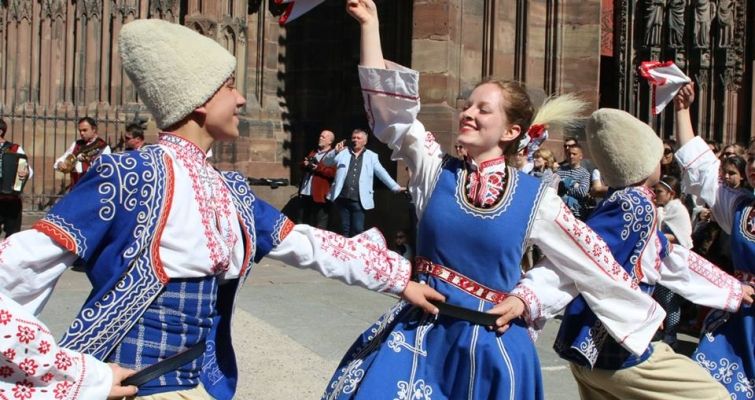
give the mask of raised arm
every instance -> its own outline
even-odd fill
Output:
[[[385,63],[382,52],[379,30],[379,23],[377,9],[375,3],[371,0],[347,0],[347,12],[360,23],[361,31],[361,41],[360,66],[371,68],[385,68]]]
[[[682,185],[684,193],[696,195],[700,198],[710,207],[717,222],[726,233],[730,233],[736,207],[741,201],[747,201],[751,196],[742,191],[729,188],[722,184],[719,173],[720,162],[702,139],[694,134],[690,117],[689,109],[694,100],[694,85],[690,83],[684,86],[675,97],[676,120],[676,135],[681,146],[674,156],[682,169]]]
[[[347,11],[360,23],[362,31],[362,48],[359,75],[367,117],[374,135],[393,150],[392,159],[405,161],[411,176],[408,189],[413,199],[418,217],[422,214],[426,201],[432,191],[443,160],[444,154],[433,136],[416,117],[420,110],[419,85],[419,73],[391,62],[384,61],[380,47],[379,26],[376,8],[372,0],[347,0]]]
[[[691,105],[694,101],[695,93],[694,83],[689,83],[681,88],[674,99],[674,103],[676,116],[676,126],[675,131],[679,145],[682,146],[694,138],[695,135],[691,121],[690,112]]]
[[[374,228],[352,238],[347,238],[331,232],[314,228],[307,225],[296,225],[276,209],[263,201],[257,199],[253,205],[257,245],[255,262],[266,256],[299,268],[316,270],[326,277],[336,279],[351,285],[358,285],[374,291],[386,292],[400,295],[408,301],[430,313],[437,314],[437,308],[427,300],[444,300],[443,296],[430,287],[410,280],[411,264],[399,254],[389,250],[382,234]]]

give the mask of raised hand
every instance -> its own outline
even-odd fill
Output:
[[[437,315],[439,311],[437,307],[430,302],[430,300],[441,301],[441,302],[445,301],[445,297],[434,289],[423,283],[418,283],[413,281],[409,281],[401,296],[405,300],[431,314]]]
[[[488,313],[501,315],[496,321],[496,326],[492,327],[499,333],[505,332],[509,327],[511,321],[522,316],[525,310],[525,305],[522,300],[515,296],[509,296],[488,311]]]
[[[674,105],[676,111],[687,110],[691,105],[694,101],[695,97],[695,92],[694,83],[688,83],[680,89],[674,99]]]
[[[378,18],[377,9],[375,3],[371,0],[347,0],[346,5],[347,12],[361,24],[359,25],[365,25],[378,22]]]

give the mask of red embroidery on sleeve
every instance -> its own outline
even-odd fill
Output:
[[[55,364],[56,368],[63,370],[67,370],[73,364],[71,359],[70,356],[63,351],[61,350],[56,354],[55,359],[56,357]]]
[[[51,344],[48,342],[44,340],[42,340],[39,345],[38,350],[40,354],[46,354],[50,351],[51,347]]]
[[[555,222],[572,240],[577,247],[603,272],[614,280],[621,281],[630,282],[631,287],[638,288],[638,283],[631,279],[621,266],[613,260],[610,250],[603,240],[580,220],[576,219],[565,204],[562,204],[559,213],[556,218]]]
[[[33,360],[35,359],[26,358],[19,364],[19,368],[25,375],[30,376],[35,375],[36,371],[39,366],[37,362]]]
[[[23,381],[17,382],[14,388],[12,389],[14,398],[17,399],[30,399],[36,390],[33,387],[32,383],[24,379]]]
[[[14,349],[8,349],[3,352],[3,357],[10,361],[13,361],[16,355],[16,353]]]
[[[34,330],[29,327],[25,326],[19,326],[18,331],[16,335],[21,343],[28,344],[35,339],[35,334]]]
[[[8,310],[4,309],[0,310],[0,324],[5,325],[6,325],[11,322],[13,316],[12,315]]]
[[[10,366],[5,365],[1,367],[0,368],[0,377],[5,378],[7,378],[13,375],[14,371],[13,370]]]
[[[64,399],[68,398],[73,384],[67,381],[64,381],[57,384],[56,385],[53,391],[53,393],[56,399]]]

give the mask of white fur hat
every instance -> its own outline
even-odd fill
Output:
[[[601,174],[602,179],[610,187],[618,188],[628,186],[639,182],[650,176],[658,166],[663,156],[663,144],[652,128],[625,111],[614,109],[603,108],[594,112],[588,120],[586,127],[587,142],[591,157]]]
[[[164,129],[179,121],[211,98],[236,69],[236,58],[219,44],[211,39],[183,26],[158,19],[139,19],[124,25],[119,35],[119,47],[124,69],[135,86],[141,99],[155,118],[158,128]]]

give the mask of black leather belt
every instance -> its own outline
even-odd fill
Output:
[[[206,348],[205,341],[154,364],[139,371],[122,381],[122,386],[140,386],[167,373],[175,370],[195,360],[205,352]]]
[[[477,324],[487,326],[495,326],[495,322],[501,315],[487,313],[461,307],[442,302],[434,301],[429,301],[439,309],[440,316],[442,315],[458,319],[465,320]]]

